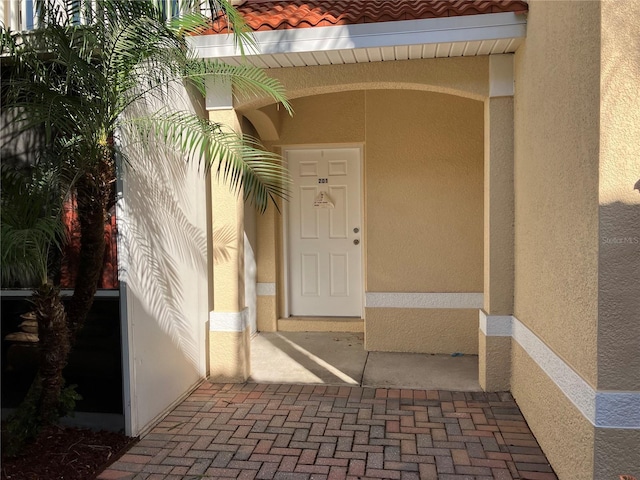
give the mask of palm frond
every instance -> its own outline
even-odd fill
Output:
[[[44,144],[55,150],[59,162],[82,173],[103,160],[101,145],[122,126],[127,126],[131,107],[145,105],[151,111],[160,100],[166,103],[185,80],[205,92],[205,80],[231,82],[235,96],[269,97],[292,112],[281,83],[268,77],[262,69],[249,65],[232,66],[221,62],[197,59],[189,48],[185,36],[205,27],[211,21],[196,12],[167,23],[161,6],[166,4],[155,0],[38,0],[39,27],[19,41],[9,33],[9,48],[13,53],[12,77],[3,99],[6,106],[16,115],[16,123],[24,131],[43,127]],[[172,113],[160,112],[149,117],[147,131],[169,143],[175,142],[186,157],[198,162],[207,169],[214,167],[218,176],[238,192],[244,187],[244,194],[255,202],[259,209],[265,209],[267,201],[286,196],[287,174],[277,155],[263,150],[256,140],[224,131],[220,126],[181,112]],[[224,15],[239,41],[243,42],[244,21],[227,0],[209,0],[214,14]],[[91,25],[79,25],[78,16],[91,19]],[[187,7],[202,0],[185,0],[182,6]]]
[[[167,27],[176,35],[181,38],[185,38],[187,36],[200,34],[207,30],[210,26],[210,20],[202,14],[196,11],[187,11],[178,17],[172,18]]]
[[[2,182],[2,191],[0,207],[0,255],[1,259],[0,276],[3,285],[16,284],[23,286],[35,286],[46,283],[48,271],[48,253],[51,248],[60,248],[65,240],[66,231],[60,217],[61,205],[58,177],[55,170],[37,165],[27,169],[16,169],[4,167],[0,170],[0,175]]]
[[[247,47],[252,51],[257,51],[257,44],[250,30],[241,14],[234,8],[230,0],[208,0],[210,9],[213,17],[211,21],[215,21],[221,18],[225,20],[233,36],[235,47],[243,57],[246,53],[245,48]]]
[[[238,193],[242,192],[245,199],[259,211],[264,213],[270,201],[276,204],[276,198],[287,198],[290,179],[288,172],[279,155],[265,150],[257,139],[226,130],[224,126],[199,117],[189,112],[170,112],[161,111],[150,117],[142,117],[133,119],[129,122],[130,132],[138,135],[148,143],[152,140],[177,147],[187,160],[198,162],[198,167],[207,172],[212,171],[218,179],[227,183],[232,191]]]
[[[202,94],[206,93],[205,79],[210,78],[220,82],[231,81],[234,88],[234,95],[238,97],[243,95],[248,96],[261,97],[268,96],[285,107],[289,114],[294,113],[287,99],[285,90],[282,84],[277,80],[268,76],[263,69],[248,64],[232,65],[216,60],[195,59],[188,62],[184,78],[190,79]]]

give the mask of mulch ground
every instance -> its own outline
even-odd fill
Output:
[[[105,468],[122,455],[136,440],[120,433],[54,426],[43,430],[34,443],[28,445],[20,456],[14,457],[2,457],[1,472],[1,479],[6,480],[92,480]]]

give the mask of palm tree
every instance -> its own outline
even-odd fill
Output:
[[[65,195],[59,190],[62,184],[57,165],[47,164],[40,159],[35,164],[10,167],[3,165],[1,172],[2,190],[0,201],[0,244],[1,262],[0,275],[3,285],[30,285],[36,287],[31,299],[37,322],[40,350],[49,353],[40,355],[38,372],[27,396],[28,399],[8,423],[8,431],[13,441],[9,442],[8,451],[12,451],[41,424],[49,423],[56,420],[60,414],[67,413],[62,409],[65,405],[72,409],[76,398],[73,389],[64,390],[62,374],[70,348],[66,313],[59,294],[49,275],[53,250],[60,250],[65,239],[66,232],[61,219],[62,200]]]
[[[81,236],[76,285],[66,311],[66,326],[71,346],[88,315],[96,291],[105,250],[104,229],[106,213],[113,199],[116,157],[126,160],[126,146],[116,141],[148,143],[159,141],[179,149],[188,160],[198,161],[206,172],[212,171],[261,211],[265,210],[269,202],[286,195],[286,171],[276,155],[263,150],[257,140],[231,132],[223,126],[186,112],[163,110],[143,115],[133,114],[155,102],[171,97],[176,88],[184,83],[204,93],[206,77],[232,82],[235,91],[243,95],[268,95],[290,110],[281,86],[258,69],[249,65],[235,66],[195,58],[185,38],[207,27],[211,20],[197,13],[189,13],[167,22],[163,11],[151,0],[41,0],[37,2],[38,27],[29,33],[2,31],[3,77],[3,108],[11,112],[20,131],[42,128],[42,143],[55,154],[57,167],[66,171],[76,195]],[[226,0],[210,0],[214,11],[224,15],[237,33],[240,45],[251,39],[244,32],[241,19]],[[62,365],[66,360],[66,354],[56,356]],[[87,25],[80,24],[78,18],[90,19]]]

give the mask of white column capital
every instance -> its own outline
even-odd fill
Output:
[[[215,110],[228,110],[233,109],[233,103],[232,84],[230,78],[222,78],[213,76],[209,76],[205,79],[206,93],[206,110],[210,111]]]
[[[514,96],[514,54],[501,54],[499,55],[489,55],[489,72],[490,76],[489,81],[489,97],[493,98],[496,97]]]

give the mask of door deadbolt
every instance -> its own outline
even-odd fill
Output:
[[[354,239],[353,241],[354,245],[358,245],[360,243],[359,239]]]
[[[357,234],[358,232],[359,234],[359,227],[358,229],[357,227],[353,229],[353,232]]]

